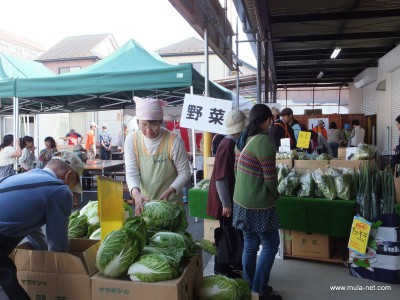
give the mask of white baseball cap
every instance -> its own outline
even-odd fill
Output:
[[[90,125],[91,126],[96,126],[97,128],[97,124],[95,122],[91,122]]]

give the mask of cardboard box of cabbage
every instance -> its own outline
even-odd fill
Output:
[[[202,276],[202,264],[201,255],[196,249],[194,242],[189,234],[185,231],[187,224],[186,217],[183,210],[183,224],[179,222],[179,217],[171,215],[170,221],[178,221],[174,224],[165,219],[155,219],[152,215],[152,210],[163,209],[168,209],[169,203],[152,201],[153,203],[145,205],[142,218],[138,217],[131,218],[126,221],[122,229],[111,232],[105,239],[99,249],[96,260],[100,272],[91,278],[92,292],[92,299],[99,300],[113,299],[119,300],[163,299],[186,300],[195,299]],[[168,231],[157,231],[153,234],[153,228],[161,228]],[[115,252],[122,253],[115,256]],[[146,244],[146,235],[148,239]]]

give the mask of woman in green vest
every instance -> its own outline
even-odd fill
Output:
[[[134,97],[136,104],[136,115],[138,122],[139,131],[135,131],[128,135],[125,141],[125,156],[126,178],[128,187],[135,204],[135,211],[136,215],[141,215],[144,203],[151,200],[164,200],[176,204],[183,204],[182,200],[183,196],[182,191],[185,184],[187,183],[191,176],[187,152],[183,140],[173,132],[161,127],[163,116],[163,107],[167,103],[161,100],[148,98],[144,99],[138,97]]]
[[[269,107],[263,104],[257,104],[250,110],[249,124],[238,140],[237,147],[241,152],[237,162],[236,177],[233,199],[233,226],[243,231],[244,241],[244,247],[242,259],[243,267],[243,277],[250,285],[252,292],[259,294],[259,299],[281,299],[281,295],[271,294],[272,288],[268,288],[268,284],[270,273],[279,245],[279,221],[276,208],[276,200],[279,196],[277,188],[276,153],[274,141],[267,134],[273,120],[272,112]],[[257,253],[261,243],[262,249],[257,260]]]

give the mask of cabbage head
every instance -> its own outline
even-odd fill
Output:
[[[129,267],[134,261],[134,259],[140,254],[140,238],[136,233],[131,230],[126,228],[112,231],[106,236],[99,249],[96,256],[96,265],[100,272],[101,272],[108,277],[117,277],[126,273]]]
[[[133,216],[135,217],[129,217],[125,222],[123,226],[124,228],[128,228],[132,230],[137,233],[140,243],[140,250],[141,252],[146,243],[146,233],[147,231],[146,224],[142,217],[138,216]]]
[[[157,232],[150,240],[149,245],[157,248],[161,248],[163,252],[169,255],[175,257],[179,262],[182,257],[189,257],[193,255],[196,251],[196,246],[190,235],[184,232],[180,233],[170,232]]]
[[[241,289],[238,283],[234,280],[224,276],[220,275],[214,275],[212,276],[205,277],[201,280],[200,287],[200,292],[201,298],[199,299],[206,300],[220,300],[224,299],[237,300],[241,300]]]
[[[144,204],[142,216],[146,223],[147,227],[160,229],[165,230],[171,230],[177,226],[179,219],[180,210],[177,206],[166,201],[153,200]]]
[[[88,222],[88,230],[87,237],[90,237],[93,232],[99,228],[100,228],[100,222],[98,212],[98,201],[95,201],[89,200],[87,204],[83,207],[81,208],[80,213],[81,217],[83,215],[87,216]]]
[[[84,215],[80,215],[76,216],[75,214],[70,216],[69,220],[68,229],[68,237],[71,238],[83,238],[87,236],[88,230],[88,224],[87,217]]]
[[[96,229],[90,236],[89,239],[97,240],[101,240],[101,228]]]
[[[144,255],[140,257],[137,261],[130,266],[128,270],[128,274],[131,280],[135,281],[154,282],[168,280],[176,278],[180,276],[179,264],[167,257],[153,253],[153,254]]]
[[[234,279],[238,284],[240,288],[241,292],[241,296],[240,300],[250,300],[252,299],[252,295],[250,287],[248,283],[248,282],[243,279],[239,278],[235,278],[237,279]]]

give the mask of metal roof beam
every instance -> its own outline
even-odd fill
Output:
[[[359,11],[344,12],[326,13],[314,13],[310,14],[288,15],[282,15],[270,16],[269,21],[270,19],[271,24],[278,23],[308,22],[321,21],[338,20],[355,19],[378,18],[392,17],[396,17],[400,16],[400,9],[391,9],[389,10],[381,10]]]
[[[319,49],[297,50],[279,51],[274,51],[275,57],[286,56],[302,55],[306,55],[311,56],[324,54],[325,55],[329,55],[329,57],[332,53],[332,49],[331,48],[327,49]],[[357,47],[352,48],[342,48],[341,53],[340,51],[340,56],[344,54],[365,53],[370,53],[385,54],[391,50],[393,48],[389,47]]]
[[[275,56],[275,60],[276,62],[283,61],[301,61],[305,60],[306,61],[311,59],[314,60],[326,60],[330,59],[330,53],[329,55],[323,54],[315,54],[312,56],[307,55],[289,56]],[[334,60],[337,62],[342,60],[353,59],[377,59],[383,56],[383,54],[370,53],[366,53],[360,52],[361,53],[347,54],[342,54],[341,52],[340,57],[339,57]]]
[[[273,38],[274,43],[282,43],[299,42],[318,41],[345,40],[368,39],[373,39],[396,38],[400,38],[400,31],[386,31],[384,32],[359,32],[349,33],[335,34],[313,35],[309,35],[287,36],[278,36]]]
[[[286,65],[282,64],[282,65],[278,64],[276,67],[277,73],[282,72],[298,70],[309,69],[340,69],[347,68],[345,69],[351,68],[356,69],[361,68],[365,69],[365,63],[361,63],[341,64],[324,64],[317,63],[313,64],[306,64]]]

